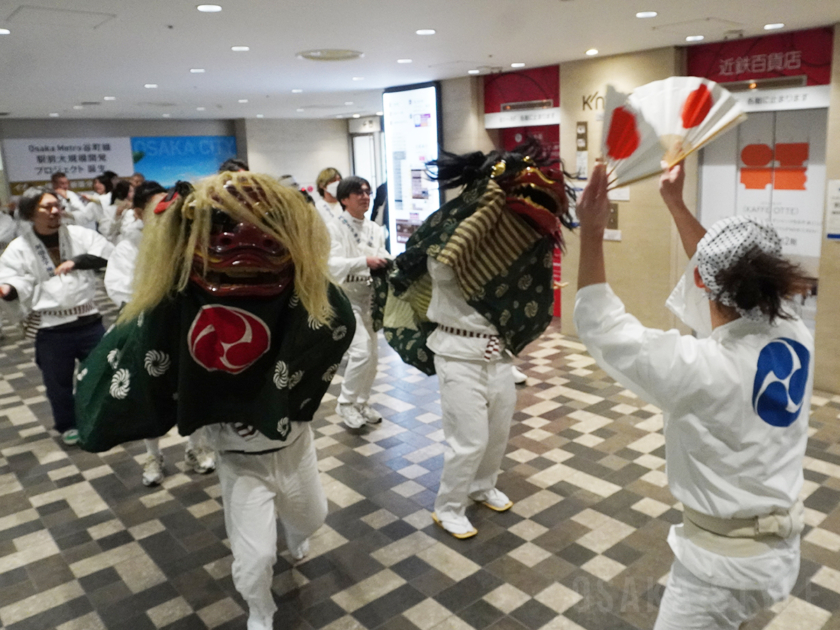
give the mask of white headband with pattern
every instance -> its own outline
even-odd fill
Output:
[[[725,292],[716,279],[719,272],[728,269],[747,253],[755,247],[768,254],[780,256],[782,252],[782,245],[780,237],[772,226],[752,218],[741,216],[736,216],[720,220],[714,224],[699,242],[697,248],[697,265],[701,278],[706,286],[708,297],[733,308],[742,316],[751,320],[758,321],[766,318],[758,307],[748,310],[737,307],[733,296]]]

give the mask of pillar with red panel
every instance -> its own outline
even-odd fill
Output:
[[[529,136],[535,137],[551,149],[551,157],[559,160],[560,135],[559,90],[559,65],[549,66],[505,73],[492,74],[484,76],[485,128],[498,130],[497,150],[512,150]],[[561,254],[559,248],[555,248],[553,263],[554,308],[553,316],[561,317]]]

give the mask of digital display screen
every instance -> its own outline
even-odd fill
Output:
[[[406,241],[425,219],[441,206],[441,197],[437,182],[429,179],[425,166],[427,162],[437,159],[441,138],[440,115],[440,88],[438,82],[387,89],[383,94],[384,127],[388,196],[390,252],[395,255],[404,251]]]

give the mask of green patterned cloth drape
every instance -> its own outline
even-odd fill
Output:
[[[551,238],[541,234],[506,207],[504,191],[492,180],[485,179],[471,186],[428,218],[412,235],[387,278],[374,276],[374,314],[379,314],[387,340],[405,362],[428,374],[434,374],[433,354],[426,345],[426,339],[436,327],[426,316],[431,294],[431,280],[427,271],[427,260],[429,256],[453,268],[466,301],[496,327],[508,350],[516,354],[543,332],[551,321],[553,308],[552,269],[554,244]]]

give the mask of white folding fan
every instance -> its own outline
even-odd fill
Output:
[[[607,163],[611,188],[628,184],[661,173],[663,161],[670,167],[678,163],[725,131],[744,121],[746,116],[737,100],[726,90],[715,82],[697,77],[673,77],[641,86],[628,96],[607,87],[602,144],[602,154]]]

